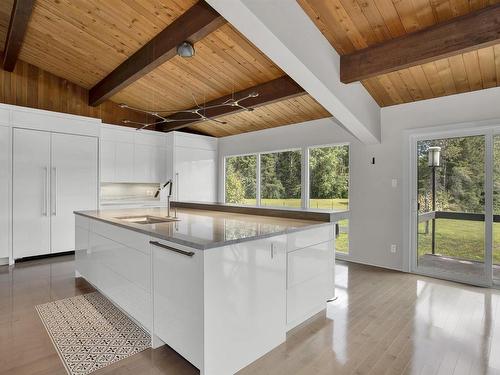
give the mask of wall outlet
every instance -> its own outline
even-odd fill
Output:
[[[397,245],[395,244],[391,244],[390,248],[390,252],[392,253],[396,253],[397,251]]]

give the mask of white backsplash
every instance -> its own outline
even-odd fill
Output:
[[[159,184],[133,183],[101,183],[101,193],[100,191],[101,202],[110,202],[121,201],[125,202],[144,201],[159,201],[159,198],[154,198],[155,193],[159,187]]]

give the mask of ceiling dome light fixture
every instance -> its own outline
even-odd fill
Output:
[[[195,55],[195,51],[194,47],[192,43],[188,41],[185,41],[178,45],[177,50],[177,54],[182,57],[185,58],[191,57]]]

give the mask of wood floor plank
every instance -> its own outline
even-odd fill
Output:
[[[404,374],[439,375],[457,375],[498,374],[500,367],[500,291],[463,285],[420,276],[338,261],[336,268],[336,293],[338,299],[328,304],[327,309],[288,333],[286,342],[240,371],[238,375],[333,375],[400,375]],[[0,267],[0,375],[48,374],[63,375],[65,371],[34,308],[38,304],[94,291],[92,287],[82,279],[74,279],[74,256],[59,257],[22,263],[10,268],[6,266]],[[139,374],[158,375],[162,374],[191,375],[200,372],[169,347],[163,347],[155,350],[147,350],[95,372],[95,375],[114,374]]]

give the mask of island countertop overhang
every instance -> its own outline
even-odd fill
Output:
[[[74,211],[76,215],[103,222],[150,236],[156,238],[200,250],[204,250],[226,246],[243,242],[252,241],[322,226],[332,225],[332,222],[250,214],[246,214],[207,209],[177,208],[178,221],[153,224],[139,224],[131,223],[118,219],[122,217],[147,215],[161,217],[167,217],[167,208],[135,208],[129,209],[82,211]]]

